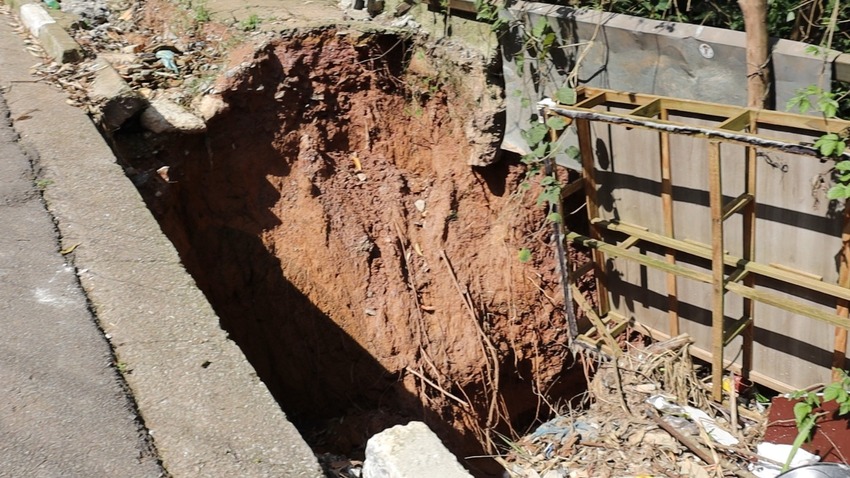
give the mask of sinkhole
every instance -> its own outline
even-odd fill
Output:
[[[555,257],[543,210],[534,204],[535,192],[521,189],[526,169],[515,157],[496,158],[503,120],[499,87],[493,85],[492,66],[448,45],[438,46],[387,32],[342,32],[327,28],[285,35],[257,46],[236,48],[209,96],[214,109],[204,135],[154,134],[131,124],[109,135],[116,153],[225,327],[282,407],[316,451],[358,456],[370,436],[389,426],[411,420],[424,420],[473,473],[486,477],[493,469],[486,459],[466,457],[494,454],[506,438],[523,433],[562,399],[569,399],[585,388],[584,378],[570,355]],[[520,263],[516,253],[527,247],[532,260]]]

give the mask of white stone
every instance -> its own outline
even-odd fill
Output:
[[[195,107],[197,111],[205,121],[207,121],[220,114],[225,112],[229,109],[229,105],[218,95],[205,95],[197,101]]]
[[[143,127],[155,133],[169,133],[178,132],[190,134],[198,134],[206,131],[206,126],[203,120],[192,114],[179,105],[169,100],[163,98],[159,98],[151,101],[150,105],[141,115],[140,120]]]
[[[421,199],[414,201],[414,205],[416,209],[420,212],[424,212],[426,207],[426,202]]]
[[[428,477],[451,478],[473,478],[445,447],[434,433],[423,422],[411,422],[406,425],[398,425],[377,434],[368,440],[362,472],[363,478],[419,478]]]
[[[20,7],[20,19],[22,23],[30,32],[34,36],[38,37],[40,29],[47,24],[55,23],[55,21],[44,8],[37,4],[25,4]]]

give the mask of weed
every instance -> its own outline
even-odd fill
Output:
[[[206,2],[197,5],[192,9],[195,13],[195,21],[199,23],[204,23],[209,22],[212,17],[212,13],[209,8],[207,8]]]
[[[839,406],[837,415],[842,416],[850,413],[850,394],[848,390],[850,386],[850,378],[846,371],[840,370],[840,379],[827,385],[824,390],[822,399],[817,393],[810,391],[801,391],[791,394],[791,398],[798,400],[793,409],[798,430],[798,434],[794,441],[786,462],[783,467],[783,472],[788,469],[797,451],[804,442],[809,440],[814,432],[817,420],[828,413],[824,412],[816,412],[823,402],[834,400]]]
[[[239,28],[245,31],[253,31],[257,30],[259,26],[262,22],[262,20],[259,16],[255,14],[251,14],[249,17],[239,22]]]
[[[46,189],[46,188],[54,183],[54,181],[49,179],[38,179],[35,183],[36,188],[41,191],[47,190]]]

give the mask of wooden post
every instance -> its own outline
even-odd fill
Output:
[[[582,163],[582,167],[591,237],[598,240],[602,239],[597,227],[593,222],[598,216],[599,212],[597,196],[597,185],[595,177],[595,166],[593,152],[590,121],[582,119],[577,119],[576,124]],[[609,310],[608,299],[605,277],[605,254],[597,249],[593,251],[595,276],[599,308],[599,316],[605,316]]]
[[[710,140],[708,144],[709,190],[709,198],[711,218],[712,276],[712,399],[717,402],[722,402],[722,388],[724,356],[724,238],[721,169],[720,142]]]
[[[745,180],[745,192],[753,198],[742,210],[742,220],[743,258],[748,261],[756,261],[756,192],[758,159],[756,147],[747,147],[745,151],[746,157]],[[743,319],[749,321],[742,333],[742,369],[741,374],[743,378],[749,380],[749,376],[753,366],[754,321],[755,301],[749,298],[743,298]],[[748,274],[744,279],[744,286],[755,288],[755,274]],[[757,134],[757,124],[755,114],[750,114],[750,133]]]
[[[850,288],[850,201],[846,201],[844,211],[844,220],[841,238],[842,244],[839,266],[839,278],[838,285],[846,288]],[[847,329],[840,327],[835,327],[835,333],[834,348],[832,364],[833,369],[832,376],[833,381],[840,380],[841,376],[837,369],[843,370],[847,351],[847,343],[848,333]],[[837,315],[846,318],[850,315],[850,311],[847,300],[838,300]]]
[[[765,108],[765,103],[769,90],[770,80],[767,20],[767,0],[737,0],[743,14],[746,36],[746,52],[748,96],[748,107],[759,109]]]
[[[670,152],[670,141],[669,134],[662,131],[659,135],[660,144],[661,180],[661,194],[664,223],[664,234],[671,238],[675,238],[674,227],[671,163]],[[677,278],[675,274],[667,273],[667,285],[669,336],[676,336],[680,335],[678,308]],[[665,252],[665,257],[668,263],[672,264],[676,263],[675,249],[668,248]],[[664,121],[668,120],[668,110],[662,107],[659,113],[659,119]]]

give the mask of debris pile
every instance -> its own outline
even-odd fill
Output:
[[[747,467],[756,457],[754,450],[763,433],[765,422],[760,415],[741,407],[732,412],[711,401],[706,384],[700,379],[689,353],[690,338],[684,335],[643,348],[634,348],[620,357],[600,364],[588,387],[586,406],[579,410],[571,410],[541,425],[531,434],[510,445],[510,453],[501,461],[512,477],[535,478],[653,476],[679,476],[698,477],[721,476],[753,476]]]

